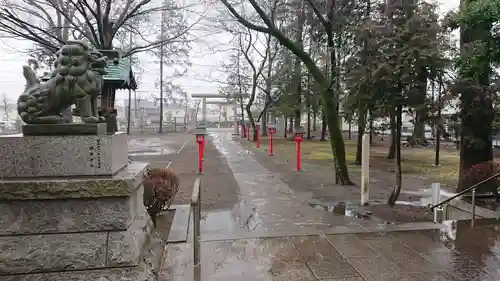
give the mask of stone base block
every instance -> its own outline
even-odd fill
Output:
[[[49,272],[65,270],[79,270],[133,266],[137,266],[144,247],[152,228],[152,222],[146,214],[134,219],[132,225],[126,231],[116,231],[48,234],[13,236],[6,236],[0,237],[0,275],[33,273],[38,272]]]
[[[103,135],[107,134],[107,127],[105,123],[90,123],[78,124],[72,123],[70,124],[27,124],[22,126],[22,132],[24,136],[64,136],[87,135]]]
[[[29,274],[9,275],[0,277],[1,281],[88,281],[153,281],[158,280],[158,274],[163,253],[164,244],[160,237],[153,234],[145,247],[138,266],[108,269],[92,270],[79,270],[75,271],[67,270],[63,272]]]
[[[0,178],[60,177],[67,176],[95,176],[114,175],[128,164],[127,145],[127,135],[123,133],[118,133],[111,135],[103,135],[93,136],[89,135],[71,136],[32,136],[12,135],[0,136]]]
[[[0,180],[0,199],[0,275],[38,273],[68,270],[81,270],[137,266],[152,229],[152,222],[143,204],[143,187],[141,183],[142,175],[147,163],[133,162],[114,177],[104,178],[92,178],[73,180],[50,179],[46,180]]]

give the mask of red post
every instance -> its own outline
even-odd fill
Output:
[[[241,138],[245,137],[244,136],[245,129],[244,125],[241,125]]]
[[[300,155],[300,151],[301,145],[300,144],[303,139],[303,137],[301,133],[297,133],[295,134],[296,148],[296,169],[297,171],[301,171],[301,165],[300,161],[301,161]]]
[[[205,141],[205,137],[203,134],[201,142],[201,157],[203,161],[204,155],[204,149]]]
[[[273,149],[273,133],[270,133],[270,145],[269,156],[274,156]]]
[[[196,141],[198,144],[198,173],[201,174],[203,173],[203,141],[204,137],[199,135],[196,136]]]
[[[273,140],[274,128],[270,128],[268,129],[269,131],[269,137],[270,135],[269,144],[270,147],[269,152],[269,156],[274,156],[273,149]]]
[[[250,127],[248,124],[247,129],[247,140],[250,141]]]
[[[257,125],[256,128],[256,147],[259,148],[260,146],[260,125]]]

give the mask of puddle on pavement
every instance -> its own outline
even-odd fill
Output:
[[[422,189],[424,190],[408,193],[410,200],[402,201],[397,201],[395,206],[392,208],[386,205],[386,201],[382,200],[371,200],[369,206],[360,206],[358,202],[344,202],[322,203],[308,203],[312,207],[318,209],[337,215],[351,217],[359,219],[370,220],[381,223],[390,224],[425,221],[432,221],[432,213],[427,207],[432,204],[432,189]],[[471,219],[471,213],[449,205],[445,208],[446,212],[445,218],[450,221],[455,220]],[[441,191],[441,200],[451,197],[455,194],[444,191]],[[481,205],[480,200],[477,205]],[[417,198],[414,200],[411,198]]]
[[[430,221],[432,217],[431,213],[426,209],[432,202],[432,189],[424,189],[420,191],[406,193],[408,200],[404,200],[397,201],[394,207],[387,206],[387,201],[383,200],[370,200],[370,205],[364,206],[360,206],[359,202],[342,202],[342,201],[330,203],[308,203],[312,207],[318,209],[337,215],[350,217],[358,219],[369,220],[380,223],[387,224],[410,223],[408,222]],[[451,210],[449,218],[456,219],[464,217],[464,215],[457,211]],[[449,192],[441,191],[441,198],[452,196]],[[460,216],[453,216],[458,213]]]
[[[176,150],[171,147],[172,141],[165,140],[161,138],[135,138],[128,141],[128,148],[129,156],[154,156],[172,154],[176,153]]]
[[[241,201],[232,208],[234,209],[213,210],[204,212],[202,219],[204,222],[203,230],[210,232],[217,232],[221,231],[226,232],[242,230],[248,231],[252,231],[260,227],[263,221],[260,214],[255,206],[249,208],[245,201]]]
[[[308,203],[308,205],[316,209],[319,209],[336,215],[340,215],[359,219],[363,219],[375,221],[382,223],[391,223],[391,222],[383,220],[373,216],[371,211],[363,209],[364,207],[354,203],[347,202],[337,202],[335,203],[328,204]]]

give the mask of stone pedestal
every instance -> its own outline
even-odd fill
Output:
[[[143,188],[141,182],[146,163],[133,162],[114,176],[102,177],[83,177],[75,179],[50,178],[40,179],[0,179],[0,280],[16,281],[51,280],[153,280],[159,257],[148,244],[158,243],[158,239],[150,239],[152,224],[143,204]],[[163,247],[156,245],[157,250]]]
[[[66,136],[36,136],[8,135],[0,136],[0,178],[15,178],[24,177],[28,178],[45,177],[82,176],[110,176],[115,174],[128,164],[127,134],[119,132],[111,135],[88,135]]]
[[[61,136],[90,135],[102,135],[107,134],[107,127],[105,123],[87,123],[79,124],[69,123],[67,124],[26,124],[22,126],[22,132],[24,136]]]

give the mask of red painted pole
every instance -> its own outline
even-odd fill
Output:
[[[203,145],[201,141],[199,141],[198,144],[199,151],[198,156],[198,166],[199,172],[197,173],[202,174],[203,172],[203,155],[202,157],[203,149]]]
[[[259,148],[260,146],[260,129],[261,128],[257,127],[258,129],[256,131],[256,147]]]
[[[297,171],[301,171],[300,154],[300,140],[297,140],[296,143],[296,169]]]
[[[204,150],[205,138],[206,137],[202,136],[201,147],[201,157],[203,161],[204,155]]]
[[[244,125],[241,125],[241,138],[245,137],[244,136],[245,129]]]
[[[270,136],[270,141],[269,146],[270,144],[269,156],[274,156],[273,151],[273,134],[271,131]]]

